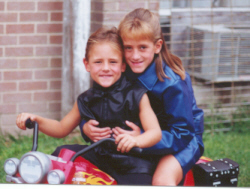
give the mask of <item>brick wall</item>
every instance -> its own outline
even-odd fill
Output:
[[[61,119],[61,97],[62,99],[61,88],[62,78],[61,78],[63,43],[62,44],[63,28],[63,4],[64,0],[0,0],[0,132],[4,133],[8,132],[14,134],[21,131],[15,125],[16,115],[22,112],[29,112],[50,118],[57,119]],[[125,14],[134,9],[140,7],[147,8],[154,12],[158,12],[159,6],[159,0],[137,0],[139,1],[129,0],[125,1],[119,0],[91,0],[91,33],[103,25],[111,25],[118,26],[119,22]]]
[[[51,0],[51,1],[37,0],[33,1],[29,0],[18,1],[1,0],[0,3],[0,128],[3,133],[9,132],[13,133],[18,130],[15,124],[15,120],[18,113],[23,112],[32,112],[44,116],[59,119],[61,108],[61,66],[62,58],[63,10],[63,0]]]
[[[91,32],[93,32],[97,29],[103,25],[107,25],[118,26],[119,22],[124,16],[127,13],[137,8],[144,8],[148,9],[153,12],[158,13],[159,7],[159,0],[124,0],[101,0],[103,1],[97,0],[91,0]]]

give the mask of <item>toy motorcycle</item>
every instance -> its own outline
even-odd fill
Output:
[[[82,157],[80,156],[99,145],[106,142],[114,142],[114,139],[108,138],[104,139],[92,144],[77,153],[67,149],[62,149],[58,157],[50,155],[37,151],[38,133],[38,123],[28,119],[26,122],[26,127],[33,130],[33,143],[32,150],[22,156],[20,160],[16,158],[10,158],[5,161],[4,165],[4,169],[6,173],[6,182],[36,184],[40,183],[49,184],[62,184],[105,185],[116,185],[117,183],[114,178],[99,169],[94,165]],[[183,186],[237,186],[239,167],[237,163],[227,158],[214,161],[205,157],[201,157],[194,167],[187,173],[184,179]],[[134,148],[130,151],[134,153],[141,153],[142,149],[138,148]]]

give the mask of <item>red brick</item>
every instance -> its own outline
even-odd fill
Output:
[[[17,14],[15,13],[0,13],[0,22],[17,22]]]
[[[5,53],[6,56],[32,56],[33,54],[33,48],[31,47],[15,47],[11,48],[6,48]]]
[[[103,16],[104,18],[103,13],[93,13],[92,11],[91,16],[91,21],[98,21],[102,22],[103,20]]]
[[[15,103],[22,102],[22,103],[25,102],[31,102],[31,93],[23,93],[13,94],[9,93],[11,94],[3,94],[3,101],[4,103],[15,102]]]
[[[61,89],[61,81],[50,81],[50,89]]]
[[[50,103],[49,106],[49,111],[54,112],[62,111],[61,110],[61,103]]]
[[[3,74],[4,80],[28,80],[32,79],[32,71],[5,71]]]
[[[104,3],[103,7],[101,6],[100,8],[100,5],[95,7],[96,8],[98,8],[94,10],[96,11],[96,10],[102,11],[102,9],[105,11],[112,11],[117,10],[117,4],[119,3],[115,2],[108,2]],[[96,1],[95,3],[97,3]],[[101,10],[99,9],[101,8]]]
[[[47,10],[62,10],[63,8],[63,2],[38,2],[38,10],[44,10],[42,11]]]
[[[14,82],[8,82],[4,83],[0,83],[0,91],[2,92],[4,92],[9,91],[7,92],[12,91],[16,91],[17,89],[17,84]]]
[[[37,27],[37,32],[40,33],[61,33],[63,31],[62,28],[62,24],[38,24]]]
[[[20,36],[20,44],[46,44],[47,42],[47,36]]]
[[[17,43],[17,37],[15,36],[8,36],[4,35],[6,36],[0,36],[0,45],[16,45]]]
[[[30,82],[20,82],[19,85],[19,89],[20,91],[27,90],[42,90],[47,89],[47,82],[45,81],[40,81],[34,82],[36,81],[32,81]]]
[[[34,24],[18,24],[16,25],[7,25],[6,28],[6,32],[9,33],[34,33]]]
[[[3,56],[3,48],[0,48],[0,56]]]
[[[120,2],[119,5],[119,10],[125,11],[126,10],[130,11],[135,9],[138,8],[145,8],[145,2],[143,1],[132,1],[126,2],[128,1],[122,1],[124,2]]]
[[[20,104],[18,105],[19,109],[19,112],[46,112],[47,110],[47,104],[45,103],[28,103],[26,104]]]
[[[159,9],[159,2],[149,2],[149,10],[153,11],[154,10],[158,11]]]
[[[62,36],[50,36],[50,43],[53,44],[62,44]]]
[[[33,2],[20,2],[16,1],[14,2],[8,2],[7,5],[7,9],[10,10],[26,11],[29,10],[35,10],[35,3]]]
[[[35,92],[34,95],[34,101],[53,101],[51,100],[56,101],[60,101],[61,99],[61,92]]]
[[[99,2],[91,1],[91,10],[96,11],[101,11],[99,12],[103,11],[103,2]]]
[[[20,21],[48,21],[48,14],[46,13],[20,13]]]
[[[63,21],[63,13],[59,12],[61,13],[51,13],[51,21]]]
[[[112,13],[114,12],[108,12],[103,15],[103,20],[108,21],[117,21],[121,20],[124,16],[124,13],[120,12]]]
[[[39,71],[35,71],[35,79],[46,79],[57,78],[61,78],[61,70],[37,70]]]
[[[4,26],[2,25],[0,25],[0,32],[1,34],[4,33]]]
[[[0,59],[0,69],[16,69],[18,65],[18,63],[17,59]]]
[[[0,11],[3,11],[4,10],[4,6],[5,6],[4,2],[0,2]]]
[[[16,113],[16,105],[14,104],[9,104],[5,105],[7,104],[3,105],[4,104],[0,105],[0,110],[1,114],[5,114]]]
[[[47,56],[58,55],[62,55],[62,47],[60,46],[48,46],[46,47],[36,47],[36,55],[39,56]]]
[[[1,116],[2,124],[3,125],[12,125],[16,123],[16,115],[10,114],[5,114]],[[14,127],[17,128],[17,126]]]
[[[20,68],[44,68],[48,67],[49,60],[46,58],[42,58],[44,59],[38,58],[40,59],[21,59],[20,62]]]
[[[51,61],[51,67],[62,67],[62,59],[60,58],[52,58]]]

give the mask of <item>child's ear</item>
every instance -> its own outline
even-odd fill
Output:
[[[87,60],[85,59],[87,58],[83,58],[83,62],[85,66],[86,71],[89,72],[90,72],[89,64]]]
[[[162,47],[163,41],[164,40],[160,39],[156,41],[158,42],[155,43],[155,52],[154,50],[155,54],[161,53],[160,52]]]
[[[126,63],[123,62],[122,64],[122,68],[121,71],[124,72],[125,72],[126,68]]]

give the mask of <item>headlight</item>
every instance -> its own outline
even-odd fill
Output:
[[[16,174],[17,172],[18,167],[19,163],[19,159],[15,158],[10,158],[6,160],[4,164],[4,169],[7,175],[12,175],[12,176]]]
[[[47,174],[51,168],[51,162],[49,158],[44,154],[40,152],[35,151],[33,152],[29,152],[23,155],[20,161],[19,167],[19,171],[20,175],[25,182],[28,183],[41,183],[44,179]]]
[[[65,176],[63,171],[56,169],[57,170],[53,170],[49,172],[47,176],[47,180],[49,184],[60,184],[64,183],[65,179]]]

